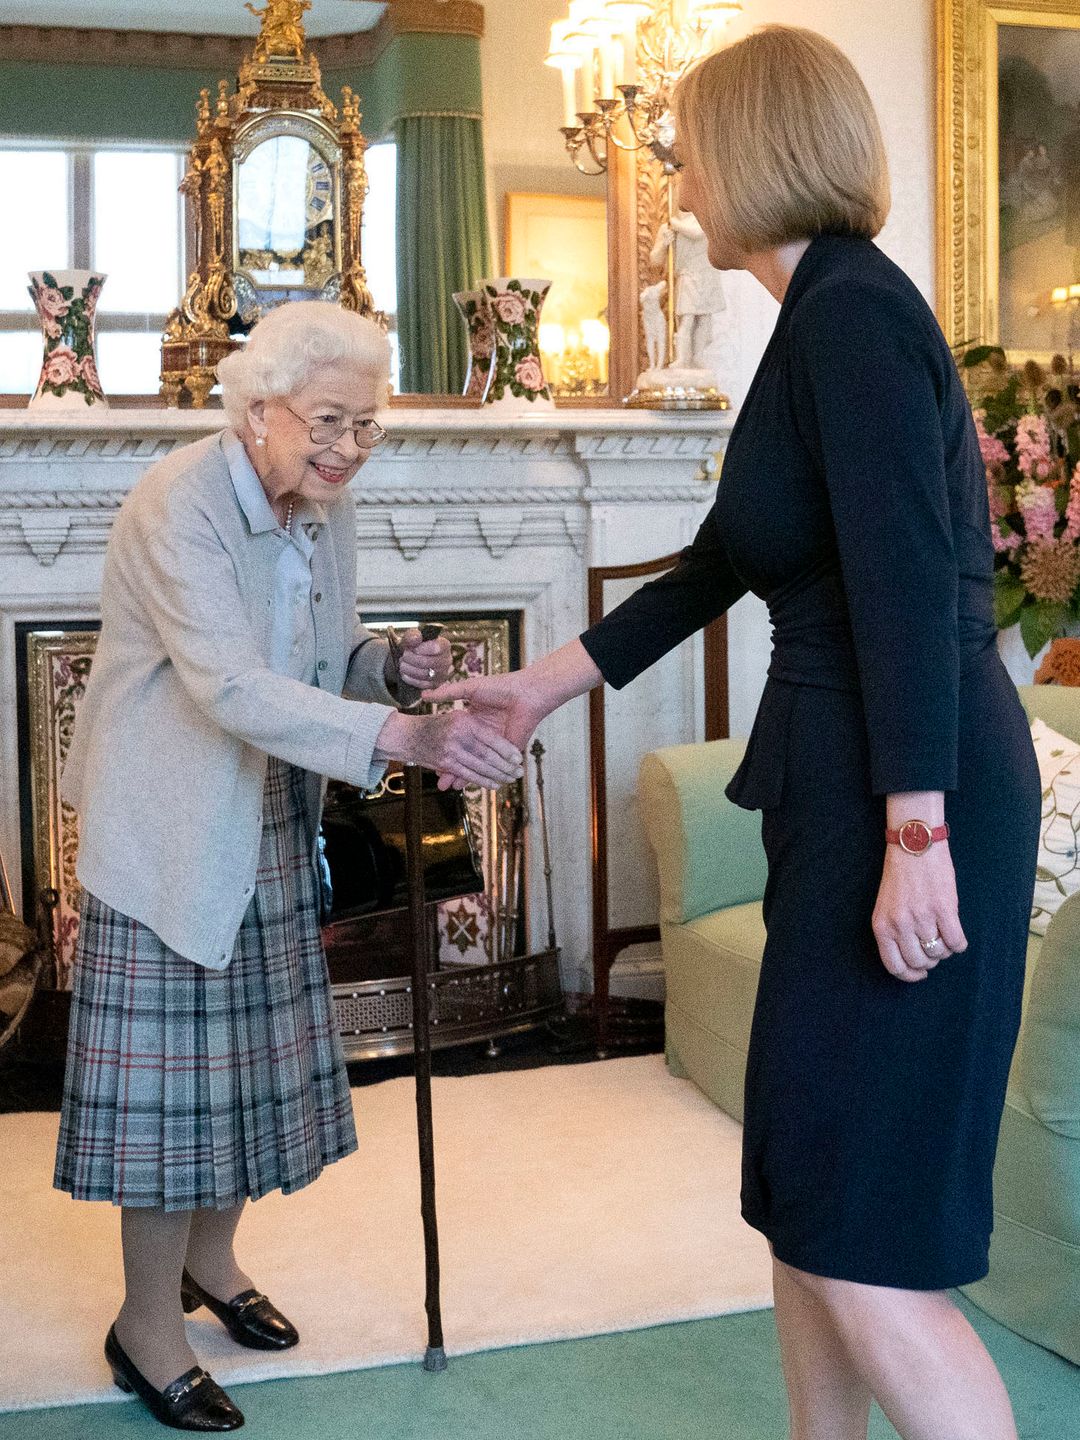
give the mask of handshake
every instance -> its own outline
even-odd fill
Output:
[[[447,683],[451,664],[450,643],[442,636],[426,640],[415,628],[402,635],[396,662],[396,681],[422,693],[422,700],[436,702],[466,701],[466,707],[431,715],[391,714],[378,738],[376,759],[396,759],[437,772],[441,790],[477,785],[493,789],[522,777],[524,748],[537,724],[553,706],[545,706],[539,694],[531,695],[525,672]]]

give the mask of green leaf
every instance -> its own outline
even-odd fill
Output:
[[[1034,658],[1049,641],[1062,633],[1066,620],[1066,607],[1062,604],[1046,601],[1038,601],[1024,606],[1020,614],[1021,634],[1029,657]]]
[[[52,288],[58,288],[55,278],[50,272],[42,272],[44,284]]]
[[[1041,866],[1037,866],[1036,876],[1037,880],[1046,883],[1051,883],[1055,882],[1056,878],[1051,871]]]
[[[1008,629],[1020,619],[1020,612],[1027,594],[1026,588],[1021,580],[1013,575],[1006,569],[996,571],[994,578],[994,599],[995,623],[999,629]]]
[[[982,345],[967,351],[962,358],[963,368],[973,368],[985,362],[993,355],[997,354],[1006,359],[1005,352],[1000,346]]]

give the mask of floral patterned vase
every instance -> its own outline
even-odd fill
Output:
[[[44,355],[41,373],[30,407],[82,411],[89,406],[108,406],[98,376],[94,346],[95,312],[105,275],[85,270],[30,271],[30,293],[41,322],[44,340]]]
[[[484,401],[490,381],[494,360],[495,336],[492,315],[486,293],[479,289],[454,293],[453,298],[466,326],[470,358],[463,393],[466,397]]]
[[[484,402],[519,414],[554,408],[554,401],[544,375],[539,349],[539,315],[551,283],[549,280],[530,280],[502,277],[481,282],[493,316],[495,333],[495,364]]]

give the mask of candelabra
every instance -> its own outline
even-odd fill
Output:
[[[669,103],[675,84],[689,68],[713,48],[725,23],[743,8],[738,0],[570,0],[568,18],[552,24],[550,49],[544,63],[562,71],[565,122],[561,129],[571,161],[582,174],[604,174],[612,147],[634,152],[648,147],[670,174],[676,167],[672,153],[673,133]]]

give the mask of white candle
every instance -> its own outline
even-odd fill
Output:
[[[564,127],[576,127],[579,123],[577,117],[575,67],[568,65],[563,65],[561,69],[563,92]]]
[[[601,39],[598,44],[599,64],[599,82],[601,98],[611,98],[615,95],[612,65],[612,47],[608,41]]]
[[[595,86],[594,53],[590,51],[584,51],[582,58],[582,113],[592,113],[595,109]]]
[[[622,69],[622,83],[629,84],[636,83],[637,65],[637,29],[636,22],[631,21],[626,24],[623,34],[623,49],[624,55]]]

